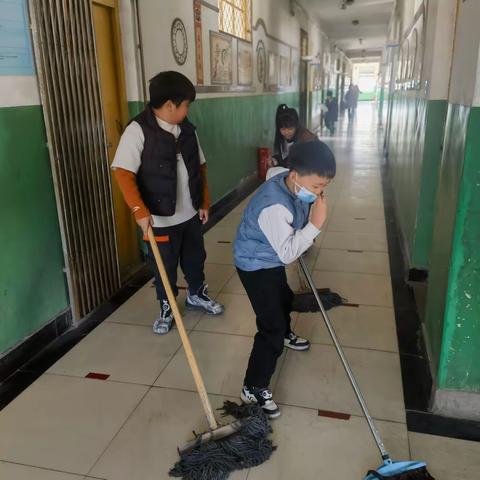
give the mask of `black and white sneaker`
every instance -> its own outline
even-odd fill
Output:
[[[309,349],[310,347],[310,342],[306,339],[301,338],[296,336],[293,332],[290,332],[288,336],[284,338],[284,346],[293,350],[300,351],[304,351]]]
[[[261,406],[266,415],[271,419],[277,418],[282,414],[279,408],[272,398],[272,392],[268,388],[264,388],[252,387],[243,386],[240,396],[241,400],[246,404],[251,404],[255,403]]]
[[[224,306],[217,302],[208,295],[208,285],[203,285],[197,292],[197,293],[193,295],[188,291],[187,294],[187,298],[185,304],[188,309],[197,310],[202,310],[206,313],[212,315],[221,315],[224,311]]]
[[[171,328],[173,320],[173,313],[168,300],[161,300],[161,312],[159,317],[155,321],[153,325],[153,332],[160,335],[164,335],[168,333]]]

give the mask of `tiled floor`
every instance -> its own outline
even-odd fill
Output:
[[[164,337],[154,336],[150,327],[159,307],[150,281],[4,410],[0,414],[0,478],[20,480],[82,480],[88,478],[112,480],[163,480],[177,458],[176,447],[191,437],[192,430],[202,431],[206,425],[176,329]],[[318,287],[330,287],[358,306],[333,309],[330,316],[392,456],[404,459],[411,457],[427,460],[437,480],[469,480],[480,475],[480,444],[407,432],[392,297],[380,173],[380,156],[375,134],[375,117],[369,104],[362,107],[353,130],[339,129],[340,134],[326,139],[337,154],[338,174],[328,191],[330,215],[324,230],[306,258]],[[315,314],[294,315],[295,331],[313,341],[310,352],[284,352],[272,384],[276,400],[282,405],[283,415],[273,423],[274,441],[279,446],[269,462],[257,468],[232,475],[232,480],[312,480],[321,478],[360,479],[367,470],[379,464],[379,456],[322,320]],[[206,273],[211,292],[227,307],[223,317],[212,317],[184,311],[186,325],[214,407],[220,406],[225,398],[237,399],[255,331],[255,319],[244,290],[234,269],[231,250],[235,231],[245,204],[245,200],[205,236],[208,257]],[[318,409],[350,414],[348,421],[318,416]],[[301,286],[297,266],[288,267],[288,279],[294,289]],[[84,378],[91,371],[109,376],[105,381]],[[179,286],[186,285],[180,271]],[[186,293],[182,290],[179,297],[182,304]]]

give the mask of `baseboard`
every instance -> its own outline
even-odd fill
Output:
[[[50,343],[60,336],[71,327],[72,323],[71,310],[67,309],[20,343],[6,352],[0,359],[0,384],[2,382],[25,364],[28,360],[36,355]]]

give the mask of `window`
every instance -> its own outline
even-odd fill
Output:
[[[219,30],[234,36],[248,41],[252,41],[252,31],[251,27],[252,17],[252,0],[219,0]]]

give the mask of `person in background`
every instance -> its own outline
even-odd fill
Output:
[[[325,126],[329,129],[331,134],[333,135],[335,128],[335,123],[338,117],[338,104],[337,99],[333,97],[333,93],[330,89],[327,92],[327,97],[325,103],[327,110],[325,114]]]
[[[293,108],[289,107],[285,104],[280,104],[277,109],[275,123],[276,128],[275,133],[273,156],[269,163],[269,167],[280,166],[280,167],[289,168],[290,163],[288,158],[290,149],[296,142],[313,141],[318,141],[318,137],[300,124],[297,111]]]
[[[348,114],[348,119],[349,121],[353,120],[354,113],[355,107],[355,92],[353,84],[350,84],[345,96],[344,101],[345,99],[345,104]]]

